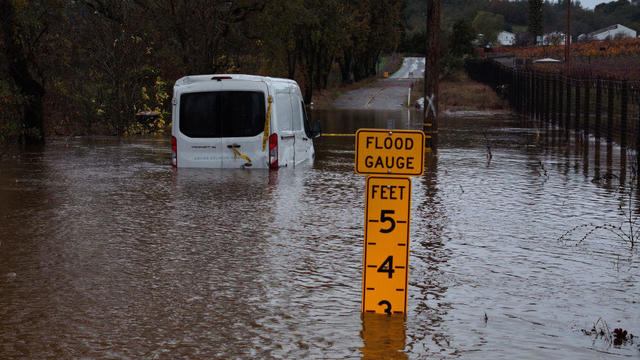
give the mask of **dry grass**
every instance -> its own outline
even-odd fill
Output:
[[[489,86],[470,80],[465,73],[461,73],[457,80],[446,80],[441,82],[440,87],[440,105],[441,111],[478,110],[502,110],[509,109],[508,102],[497,95]]]
[[[488,86],[471,80],[464,71],[460,71],[447,79],[441,79],[440,84],[440,101],[439,108],[441,112],[448,111],[484,111],[509,110],[509,105],[507,101],[501,98]],[[382,77],[380,76],[368,78],[352,84],[332,88],[320,91],[316,91],[313,97],[314,108],[319,109],[331,108],[331,104],[341,95],[346,92],[364,87],[370,85]],[[418,98],[423,97],[424,85],[423,79],[413,83],[411,94],[411,104],[415,104]],[[401,66],[401,59],[398,63],[389,64],[391,68]]]
[[[473,81],[462,70],[451,77],[440,81],[439,108],[441,112],[448,111],[483,111],[508,110],[509,106],[508,102],[497,95],[489,86]],[[423,97],[423,81],[418,81],[412,89],[412,105],[419,98]]]

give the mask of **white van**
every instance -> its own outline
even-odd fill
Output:
[[[183,77],[175,83],[173,97],[172,128],[172,166],[177,167],[239,168],[266,168],[275,169],[285,166],[291,167],[313,159],[315,154],[312,138],[319,135],[310,129],[300,89],[294,80],[246,75],[198,75]]]

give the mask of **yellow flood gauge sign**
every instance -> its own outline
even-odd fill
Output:
[[[367,177],[366,184],[362,303],[362,313],[406,314],[409,261],[411,179],[408,176],[421,176],[424,171],[425,134],[421,131],[407,130],[359,129],[356,134],[355,172],[359,174],[372,175]]]
[[[406,314],[409,249],[411,180],[406,177],[384,177],[368,176],[366,183],[365,229],[362,307],[362,312],[368,312],[385,314]]]
[[[424,169],[424,160],[425,136],[422,131],[410,130],[359,129],[356,134],[356,146],[355,169],[356,174],[374,175],[422,176]]]

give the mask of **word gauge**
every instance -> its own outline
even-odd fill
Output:
[[[406,177],[392,177],[368,176],[366,182],[366,190],[363,275],[362,312],[388,314],[406,314],[409,256],[410,214],[411,180]]]
[[[360,129],[356,133],[356,140],[355,173],[365,175],[415,176],[422,176],[424,169],[424,158],[425,136],[422,131],[404,130]]]

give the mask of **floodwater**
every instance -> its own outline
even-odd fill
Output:
[[[354,174],[354,137],[329,136],[316,139],[317,158],[313,165],[280,171],[171,169],[169,140],[164,139],[79,138],[52,140],[45,146],[0,154],[0,359],[25,358],[221,358],[415,359],[426,358],[498,359],[581,359],[640,358],[640,253],[626,239],[600,229],[580,241],[595,225],[629,225],[624,216],[636,214],[637,195],[627,193],[633,181],[630,161],[619,147],[588,141],[509,116],[444,119],[440,125],[437,155],[428,157],[426,175],[413,179],[408,313],[405,319],[380,315],[360,317],[364,215],[365,177]],[[422,122],[406,112],[316,111],[314,115],[328,133],[348,134],[360,127],[420,128]],[[637,336],[631,341],[615,345],[607,332],[620,327]],[[585,224],[563,238],[563,233]],[[591,334],[593,327],[604,335]]]

